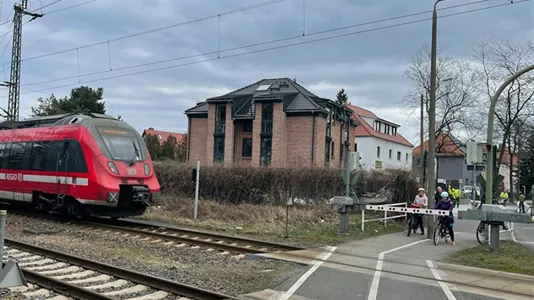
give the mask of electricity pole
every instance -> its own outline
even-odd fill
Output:
[[[421,122],[420,120],[420,157],[421,177],[421,187],[424,187],[426,190],[426,184],[424,178],[425,169],[424,156],[424,104],[424,97],[422,93],[421,92],[420,100],[421,104],[420,113]]]
[[[436,190],[436,170],[435,168],[436,164],[435,160],[436,142],[435,130],[436,126],[436,86],[437,72],[436,68],[437,60],[437,21],[438,17],[437,12],[437,4],[444,0],[436,0],[433,7],[432,24],[431,56],[431,79],[430,92],[429,115],[429,134],[428,165],[428,193],[434,194]],[[429,219],[428,226],[428,237],[430,238],[435,225],[435,221],[432,217],[432,223]],[[436,201],[431,202],[429,198],[429,206]]]
[[[20,66],[21,62],[22,20],[23,15],[28,15],[32,17],[32,20],[43,16],[44,15],[26,11],[28,2],[28,0],[22,0],[20,4],[14,4],[13,31],[12,53],[11,64],[11,70],[9,86],[9,95],[7,115],[7,121],[19,121],[20,90]]]

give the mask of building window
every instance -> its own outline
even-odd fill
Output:
[[[226,104],[217,104],[216,107],[216,112],[215,129],[215,133],[220,133],[224,134],[225,132],[226,112]]]
[[[399,150],[397,153],[397,160],[400,161],[401,159],[401,153]]]
[[[272,134],[273,113],[273,103],[263,103],[262,108],[262,129],[261,133],[265,133]]]
[[[392,157],[392,151],[393,150],[389,149],[389,159],[393,158]]]
[[[380,158],[380,148],[381,147],[377,146],[377,158]]]
[[[225,145],[224,137],[216,136],[214,139],[214,162],[220,162],[224,161],[224,155]]]
[[[161,134],[158,134],[157,136],[159,140],[163,140],[163,138]]]
[[[358,146],[357,148],[358,144],[356,143],[354,143],[354,151],[357,152],[358,150]]]
[[[394,127],[392,132],[394,133],[391,135],[396,136],[397,130],[397,129],[398,128]]]
[[[331,150],[330,152],[331,146],[331,138],[327,137],[326,139],[325,148],[325,164],[327,164],[330,160],[330,156]]]
[[[246,120],[245,122],[244,120],[243,127],[243,132],[246,133],[251,133],[253,130],[253,124],[252,120]]]
[[[406,161],[407,163],[409,159],[409,155],[407,152],[406,154]]]
[[[261,137],[260,162],[261,166],[266,166],[270,165],[271,159],[272,141],[272,137],[263,136]]]
[[[243,138],[242,143],[242,157],[247,158],[251,158],[252,156],[252,138]]]

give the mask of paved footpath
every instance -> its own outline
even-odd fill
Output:
[[[337,247],[327,247],[319,249],[310,249],[278,254],[268,254],[268,256],[300,262],[310,265],[308,269],[273,289],[257,293],[257,299],[297,300],[302,299],[333,300],[347,300],[351,299],[374,300],[404,299],[417,300],[457,300],[524,299],[534,299],[534,289],[534,277],[531,277],[457,266],[440,263],[443,258],[459,250],[477,245],[475,233],[478,221],[455,220],[456,246],[449,245],[442,241],[436,246],[424,236],[418,233],[409,237],[404,233],[397,233],[344,244]],[[523,232],[534,232],[534,230],[520,228],[522,233],[514,235],[516,239],[525,237]],[[502,232],[501,239],[513,239],[511,232]],[[476,286],[490,287],[494,290],[477,288]],[[461,205],[460,210],[466,209],[467,205]],[[522,293],[522,295],[513,294],[508,292]],[[470,286],[460,284],[469,282]]]

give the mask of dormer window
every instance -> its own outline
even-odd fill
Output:
[[[259,86],[256,91],[267,91],[271,86],[271,84],[263,84]]]

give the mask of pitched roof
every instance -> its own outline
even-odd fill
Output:
[[[437,154],[444,156],[465,156],[465,153],[463,149],[463,146],[460,141],[450,134],[445,133],[441,132],[436,137],[436,144]],[[420,156],[420,144],[412,150],[412,156]],[[428,151],[429,145],[429,140],[426,140],[423,144],[423,149]]]
[[[360,124],[356,129],[355,133],[356,137],[374,137],[396,143],[410,147],[413,147],[413,145],[401,135],[397,132],[395,136],[383,133],[377,131],[363,119],[364,117],[369,118],[383,120],[378,118],[374,113],[366,109],[352,105],[348,104],[346,107],[353,111],[352,118]]]
[[[161,144],[168,139],[169,136],[174,136],[176,139],[177,143],[180,143],[184,137],[185,134],[181,133],[163,131],[159,130],[155,130],[154,128],[148,128],[150,129],[145,129],[142,134],[142,137],[145,137],[145,135],[155,135],[160,143]]]
[[[208,111],[207,103],[212,102],[232,100],[240,99],[240,103],[239,111],[248,111],[248,106],[252,106],[255,100],[260,101],[260,100],[273,99],[281,100],[284,104],[284,112],[299,112],[326,111],[326,102],[331,100],[321,98],[311,92],[290,78],[274,78],[272,79],[262,79],[247,86],[238,89],[223,95],[209,98],[204,102],[198,103],[196,106],[186,110],[185,114],[189,115],[194,114],[206,114]]]

